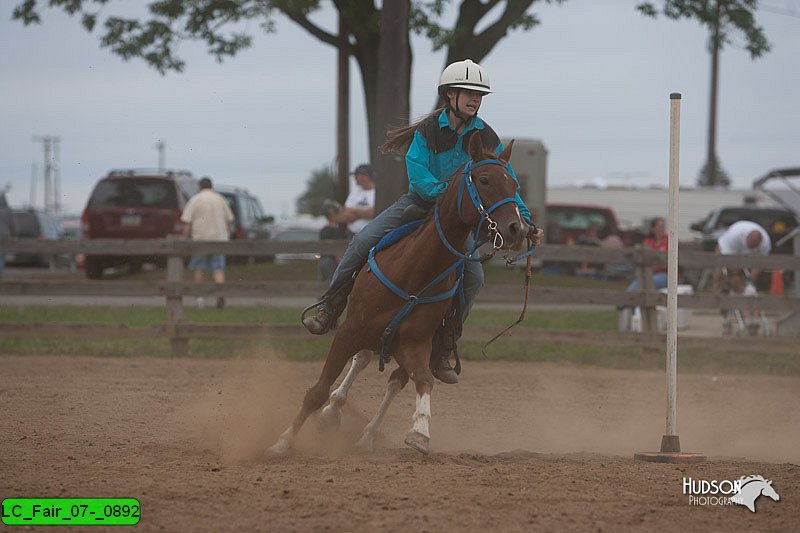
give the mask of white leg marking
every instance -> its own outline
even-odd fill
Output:
[[[351,365],[346,376],[338,388],[331,393],[329,404],[322,409],[321,418],[329,420],[338,420],[340,416],[341,410],[346,401],[349,390],[357,377],[362,370],[367,367],[372,358],[372,352],[367,350],[362,350],[353,357]]]
[[[371,450],[373,442],[379,433],[385,415],[389,407],[397,394],[401,389],[401,382],[397,380],[392,380],[388,382],[386,392],[377,412],[373,418],[365,427],[362,436],[356,444],[356,447]]]
[[[431,417],[430,402],[430,394],[426,393],[422,395],[417,394],[416,410],[412,418],[413,424],[412,430],[425,436],[426,437],[430,438],[429,427],[429,422]]]

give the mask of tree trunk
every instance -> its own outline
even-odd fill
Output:
[[[389,128],[408,123],[409,113],[409,102],[411,53],[408,35],[410,0],[394,0],[384,3],[381,13],[381,37],[378,49],[377,76],[376,93],[373,100],[375,107],[369,126],[370,152],[375,171],[376,189],[376,212],[380,212],[390,205],[400,196],[406,192],[408,188],[404,158],[393,154],[381,154],[378,148],[382,143]],[[368,96],[368,117],[370,100]]]

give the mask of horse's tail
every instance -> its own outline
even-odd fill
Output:
[[[442,112],[443,107],[436,109],[430,113],[420,118],[411,124],[390,129],[387,133],[385,142],[380,147],[381,153],[386,154],[394,153],[400,155],[405,155],[417,129],[421,123],[428,119],[432,116],[437,115]]]

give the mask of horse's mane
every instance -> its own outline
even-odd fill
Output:
[[[739,480],[742,486],[753,481],[762,481],[768,483],[770,482],[761,475],[750,475],[748,476],[742,476]]]

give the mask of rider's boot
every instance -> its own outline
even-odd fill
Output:
[[[318,335],[325,334],[336,326],[338,319],[346,307],[349,294],[354,284],[353,280],[349,280],[325,296],[317,306],[317,311],[316,315],[302,318],[302,323],[311,334]]]
[[[455,369],[450,365],[450,356],[455,352],[454,328],[457,322],[455,318],[446,321],[435,333],[430,361],[430,367],[435,378],[447,384],[455,384],[459,382],[458,375]]]

